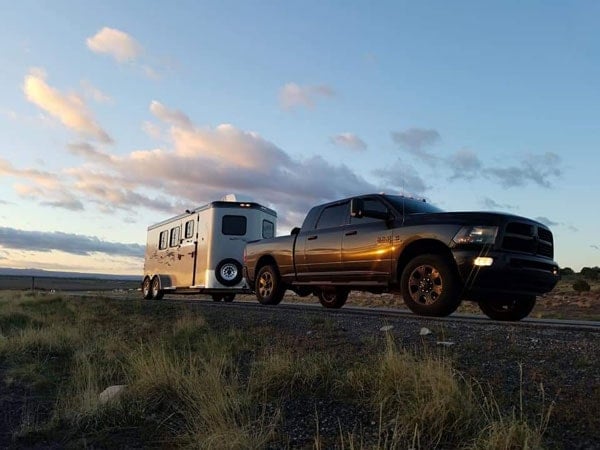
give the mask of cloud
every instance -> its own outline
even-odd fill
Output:
[[[159,102],[157,101],[152,101],[150,105],[150,110],[153,115],[159,119],[171,125],[177,126],[181,128],[192,128],[192,123],[188,116],[184,113],[178,110],[169,109]]]
[[[598,250],[600,250],[600,245],[597,245],[593,244],[589,246],[592,248]]]
[[[330,87],[326,85],[299,85],[295,83],[288,83],[280,90],[279,97],[281,108],[288,110],[300,107],[305,107],[311,109],[315,106],[316,102],[320,99],[328,97],[333,97],[335,94],[334,90]]]
[[[337,146],[345,147],[351,150],[358,151],[363,151],[367,149],[367,145],[361,138],[356,135],[352,133],[342,133],[331,137],[330,142]]]
[[[5,227],[0,227],[0,245],[5,248],[12,249],[25,250],[41,252],[60,251],[76,255],[90,255],[93,253],[104,253],[110,255],[114,255],[134,257],[143,257],[144,253],[144,246],[132,243],[126,244],[122,243],[110,242],[98,239],[97,237],[58,232],[29,231]]]
[[[505,204],[507,203],[502,204],[488,197],[485,197],[481,202],[487,209],[494,210],[514,210],[519,208],[514,205],[508,204]]]
[[[117,61],[121,63],[135,60],[141,55],[143,50],[139,43],[128,34],[122,31],[112,28],[104,27],[93,36],[87,39],[86,43],[89,49],[96,53],[102,53],[111,56]]]
[[[504,187],[517,187],[532,182],[542,187],[548,188],[552,187],[552,178],[558,178],[562,175],[562,171],[560,167],[561,161],[560,157],[556,154],[552,152],[548,152],[541,154],[532,154],[525,157],[521,162],[521,167],[514,166],[499,168],[489,168],[485,170],[486,174],[500,183]]]
[[[29,101],[59,120],[65,126],[70,129],[104,143],[112,143],[112,138],[97,123],[81,98],[75,94],[63,94],[46,83],[46,75],[41,71],[33,68],[25,78],[23,89],[26,97]]]
[[[453,172],[450,179],[473,179],[481,172],[482,164],[476,153],[468,149],[460,149],[447,159],[447,165]]]
[[[82,80],[80,84],[83,90],[84,96],[93,100],[98,103],[112,103],[112,98],[94,86],[87,80]]]
[[[397,189],[404,194],[421,195],[429,188],[424,181],[418,174],[418,171],[408,164],[404,163],[400,160],[398,160],[391,166],[384,169],[378,169],[373,172],[376,176],[381,177],[386,186],[386,191],[389,191],[390,186]]]
[[[553,221],[550,219],[544,216],[539,216],[534,219],[539,222],[540,222],[548,227],[561,225],[560,223]]]
[[[426,151],[426,149],[437,143],[441,139],[440,135],[436,130],[432,129],[411,128],[401,132],[392,132],[392,140],[402,148],[419,159],[430,162],[435,162],[437,157],[433,154]]]
[[[13,177],[27,179],[45,188],[53,188],[60,184],[60,178],[55,174],[48,172],[35,169],[17,169],[7,160],[0,158],[0,175]]]
[[[38,200],[40,205],[62,208],[73,211],[77,211],[85,209],[82,203],[67,187],[63,186],[58,186],[44,189],[37,186],[26,185],[22,184],[16,184],[14,188],[18,195],[23,198],[28,198]]]

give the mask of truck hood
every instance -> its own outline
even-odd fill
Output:
[[[480,212],[475,211],[471,212],[452,212],[432,213],[412,214],[405,216],[404,225],[429,224],[442,224],[446,223],[450,224],[479,225],[501,225],[513,221],[530,223],[543,228],[547,228],[547,226],[537,221],[527,218],[511,214],[491,212]]]

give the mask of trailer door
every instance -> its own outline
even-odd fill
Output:
[[[179,246],[177,248],[177,286],[182,287],[189,287],[194,285],[195,281],[195,264],[197,251],[197,215],[187,217],[182,222],[182,233]]]

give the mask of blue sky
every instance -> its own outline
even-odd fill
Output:
[[[599,197],[600,91],[600,4],[596,2],[431,2],[226,2],[22,2],[0,6],[0,205],[0,267],[26,267],[93,272],[140,273],[147,225],[236,191],[278,210],[280,233],[300,224],[308,208],[320,202],[371,191],[402,192],[423,197],[447,210],[498,210],[535,218],[550,225],[555,235],[557,262],[576,269],[600,264]]]

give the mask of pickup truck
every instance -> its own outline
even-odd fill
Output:
[[[244,256],[244,274],[261,304],[278,305],[288,288],[301,296],[316,295],[325,308],[339,308],[343,306],[351,290],[400,293],[407,307],[416,314],[428,316],[445,316],[454,312],[462,300],[477,302],[481,310],[491,319],[516,321],[526,317],[534,307],[537,296],[553,289],[559,279],[559,268],[554,259],[553,233],[544,224],[519,216],[490,212],[446,212],[426,202],[398,195],[372,194],[344,199],[313,207],[306,216],[301,228],[294,228],[290,235],[250,242],[246,246]]]

